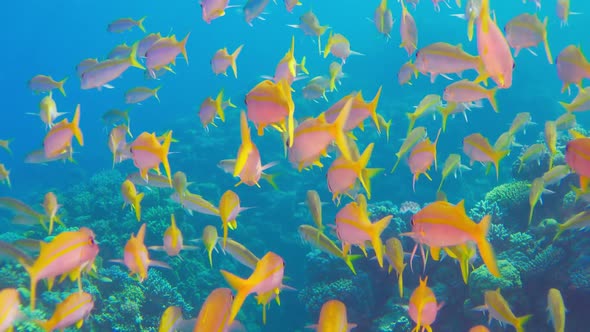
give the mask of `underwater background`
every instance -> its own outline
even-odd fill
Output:
[[[518,158],[529,145],[544,142],[543,124],[566,113],[557,102],[573,100],[563,89],[554,64],[548,64],[541,47],[536,47],[537,57],[524,50],[517,56],[512,88],[497,92],[498,114],[487,103],[467,113],[467,123],[461,114],[451,118],[437,143],[438,171],[430,170],[431,181],[421,176],[412,191],[412,176],[403,159],[395,173],[389,173],[408,128],[407,114],[428,94],[440,94],[451,81],[439,76],[434,83],[422,74],[410,84],[399,85],[396,72],[410,58],[399,45],[400,3],[389,2],[395,21],[390,39],[378,33],[370,20],[380,1],[304,1],[289,14],[282,3],[268,3],[263,20],[255,19],[252,27],[244,22],[243,1],[232,1],[225,15],[208,24],[202,20],[198,1],[107,1],[13,1],[3,4],[4,52],[0,52],[3,101],[0,139],[10,139],[11,154],[0,148],[0,162],[10,170],[10,186],[0,184],[0,196],[16,198],[42,213],[43,195],[54,191],[61,206],[59,214],[66,227],[57,225],[53,235],[82,226],[93,230],[100,248],[96,277],[83,277],[83,289],[94,296],[95,306],[81,331],[157,331],[163,310],[172,305],[181,307],[185,317],[196,317],[202,304],[213,288],[229,287],[219,272],[220,268],[246,278],[251,271],[220,250],[213,253],[213,268],[203,248],[183,252],[181,259],[150,251],[151,258],[170,263],[171,269],[150,268],[149,277],[141,283],[129,276],[125,266],[108,261],[121,258],[126,241],[143,223],[147,223],[146,245],[159,245],[173,213],[186,241],[199,238],[206,224],[220,228],[219,217],[195,213],[191,215],[169,198],[174,189],[138,187],[143,194],[141,224],[129,208],[122,209],[121,184],[136,168],[131,160],[114,165],[107,144],[110,127],[100,117],[110,109],[128,109],[133,138],[143,132],[160,134],[172,129],[174,138],[168,158],[173,171],[183,171],[191,183],[189,190],[216,204],[228,188],[237,193],[245,210],[239,214],[238,227],[229,234],[259,257],[271,250],[285,259],[285,284],[295,289],[281,291],[280,306],[273,302],[267,310],[266,324],[262,324],[262,311],[253,298],[247,298],[238,316],[246,331],[300,331],[317,322],[322,303],[335,298],[346,304],[349,321],[359,325],[352,331],[410,331],[414,325],[405,307],[421,276],[426,276],[439,302],[444,302],[432,327],[434,331],[466,331],[474,325],[487,324],[487,316],[471,309],[483,304],[483,291],[500,289],[516,316],[533,315],[524,328],[528,331],[554,331],[547,319],[547,290],[560,289],[567,309],[566,331],[588,331],[585,321],[590,305],[590,241],[585,232],[567,231],[553,242],[557,224],[584,210],[586,204],[570,188],[579,182],[573,173],[549,189],[528,225],[530,183],[549,169],[549,153],[520,170]],[[472,169],[446,179],[442,189],[452,204],[464,200],[468,216],[477,223],[486,213],[493,216],[488,238],[495,250],[503,278],[494,278],[477,256],[467,284],[463,283],[458,264],[449,257],[438,262],[430,260],[422,273],[421,256],[404,273],[404,299],[398,295],[396,274],[379,267],[372,252],[354,262],[356,276],[343,262],[309,246],[300,239],[298,226],[314,223],[305,204],[307,190],[316,190],[321,195],[324,225],[333,224],[336,212],[352,199],[344,197],[339,205],[333,205],[325,174],[333,159],[323,158],[324,167],[300,171],[286,160],[280,133],[271,129],[259,137],[251,124],[252,137],[262,154],[262,163],[279,162],[267,172],[276,174],[277,190],[264,181],[258,186],[235,185],[238,181],[218,167],[219,160],[235,158],[240,142],[240,110],[245,110],[244,96],[266,76],[272,76],[279,60],[289,48],[294,35],[297,61],[304,55],[310,75],[293,83],[296,119],[316,116],[353,91],[361,91],[369,101],[382,86],[377,112],[392,123],[389,140],[366,120],[364,131],[354,130],[360,152],[375,142],[370,165],[385,170],[373,178],[369,208],[372,221],[393,214],[382,240],[410,231],[412,214],[436,199],[443,162],[450,153],[463,154],[463,163]],[[173,71],[155,80],[147,79],[144,72],[133,67],[112,83],[114,89],[81,90],[75,68],[85,58],[104,58],[114,46],[124,43],[131,44],[147,35],[137,28],[117,35],[106,31],[107,24],[121,17],[143,18],[147,33],[176,34],[179,40],[191,32],[187,43],[188,65],[180,56]],[[42,94],[32,93],[25,83],[38,73],[65,79],[66,97],[55,90],[52,95],[61,113],[70,120],[78,103],[81,108],[80,126],[84,134],[84,147],[74,145],[74,162],[24,163],[27,153],[40,148],[47,131],[37,115]],[[328,74],[328,67],[335,58],[318,55],[317,39],[287,25],[299,24],[299,17],[310,9],[330,29],[347,37],[355,53],[346,60],[339,90],[325,93],[327,100],[306,100],[300,92],[311,77]],[[494,0],[492,4],[500,28],[513,17],[525,12],[549,17],[548,38],[554,57],[569,44],[586,49],[590,3],[574,1],[568,26],[562,27],[555,15],[555,1],[543,1],[539,11],[532,2]],[[476,41],[468,42],[465,21],[450,15],[464,12],[452,1],[435,12],[430,1],[423,0],[417,7],[407,6],[418,24],[418,48],[440,41],[462,45],[466,53],[477,54]],[[463,138],[477,132],[492,141],[508,129],[517,112],[530,112],[534,123],[518,134],[512,151],[500,164],[498,179],[477,162],[471,166],[462,151]],[[44,282],[38,284],[37,309],[15,326],[16,331],[37,331],[32,319],[48,319],[56,305],[78,288],[75,282],[65,281],[48,290]],[[204,129],[198,118],[199,105],[208,96],[215,97],[221,88],[238,108],[226,110],[226,120]],[[11,242],[25,238],[52,241],[40,226],[13,225],[10,209],[0,210],[0,241]],[[19,288],[26,308],[29,281],[25,269],[11,259],[0,260],[0,288]],[[241,44],[245,45],[237,61],[238,78],[212,73],[210,62],[216,50],[226,47],[230,53]],[[136,86],[159,87],[159,101],[150,98],[139,105],[125,105],[124,92]],[[418,120],[433,141],[441,125],[440,117],[428,116]],[[565,145],[572,137],[564,130],[558,136],[559,151],[554,164],[564,164]],[[589,119],[587,113],[576,113],[577,130],[585,134]],[[400,236],[406,252],[412,252],[414,240]],[[490,331],[514,330],[494,322]],[[327,226],[326,234],[333,239],[338,238]],[[328,32],[322,38],[322,49],[326,43]]]

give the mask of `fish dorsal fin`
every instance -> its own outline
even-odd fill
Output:
[[[464,200],[462,200],[458,203],[457,203],[456,207],[462,211],[464,214],[465,212]]]

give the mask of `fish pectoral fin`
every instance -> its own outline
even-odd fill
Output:
[[[439,247],[435,247],[431,246],[430,249],[430,253],[433,259],[433,260],[438,261],[440,260],[440,254],[441,248]]]

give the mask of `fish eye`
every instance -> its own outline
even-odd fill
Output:
[[[94,238],[93,237],[89,237],[89,244],[91,245],[95,245],[96,243]]]
[[[414,217],[412,217],[411,220],[410,224],[411,222],[411,226],[414,226],[415,224]]]
[[[512,68],[513,70],[516,66],[516,62],[514,62]]]

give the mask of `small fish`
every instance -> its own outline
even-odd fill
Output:
[[[298,227],[298,232],[301,238],[306,242],[310,244],[315,248],[334,257],[342,259],[356,276],[356,272],[353,263],[353,261],[361,257],[362,256],[356,255],[350,255],[342,250],[330,239],[318,229],[312,226],[308,225],[302,225]]]
[[[328,101],[326,94],[326,92],[329,88],[330,84],[330,78],[322,76],[316,76],[309,81],[302,90],[303,97],[308,100],[316,101],[318,99],[322,99]]]
[[[218,233],[216,227],[209,225],[204,227],[202,234],[202,242],[208,254],[210,265],[212,268],[212,253],[214,249],[217,253],[217,247],[218,242]],[[224,240],[226,244],[226,239],[224,239]]]
[[[411,81],[412,77],[413,76],[415,80],[418,76],[419,71],[418,70],[412,61],[413,60],[408,60],[408,62],[404,63],[400,68],[398,72],[398,82],[400,85],[409,84],[407,85],[412,85]]]
[[[387,142],[389,142],[390,132],[391,125],[392,123],[392,119],[388,120],[390,121],[385,121],[385,120],[382,115],[378,114],[377,113],[377,117],[380,129],[381,128],[385,128]]]
[[[79,329],[83,326],[84,321],[89,317],[94,306],[94,299],[90,294],[83,292],[74,292],[68,296],[65,300],[58,304],[53,314],[49,320],[45,321],[36,321],[37,326],[38,325],[46,331],[63,330],[66,328],[75,324],[76,328]]]
[[[82,132],[79,127],[80,113],[80,105],[78,104],[71,124],[66,118],[51,128],[51,130],[46,135],[43,142],[43,146],[46,158],[53,158],[60,154],[65,150],[72,146],[72,138],[75,137],[79,144],[82,146],[84,145],[83,136]]]
[[[282,258],[273,252],[267,252],[258,262],[252,273],[247,279],[243,279],[225,270],[220,271],[222,275],[230,286],[237,291],[231,306],[231,312],[228,321],[231,324],[234,320],[248,295],[255,293],[259,295],[272,291],[279,292],[281,288],[284,275],[284,270],[285,264]]]
[[[518,157],[520,164],[518,171],[519,172],[521,171],[525,164],[531,161],[537,161],[538,164],[540,164],[540,161],[545,152],[545,145],[541,143],[536,143],[529,146],[523,153],[520,157]]]
[[[161,34],[159,33],[150,33],[140,40],[138,45],[137,52],[137,56],[141,58],[145,58],[146,53],[153,44],[157,41],[162,38]]]
[[[186,46],[188,39],[190,36],[190,32],[179,42],[174,35],[170,37],[164,37],[159,39],[146,51],[145,56],[146,59],[145,64],[151,76],[155,78],[155,71],[176,63],[176,59],[179,54],[182,54],[187,64],[188,64],[188,55],[186,50]]]
[[[471,243],[467,243],[459,245],[443,248],[443,249],[447,254],[450,257],[458,261],[460,265],[461,272],[464,283],[468,285],[469,271],[469,267],[476,256],[476,250],[475,246]]]
[[[338,300],[329,300],[323,304],[320,311],[318,323],[313,325],[306,326],[306,328],[313,329],[319,332],[342,331],[349,331],[352,329],[357,327],[357,324],[348,322],[346,305]]]
[[[253,26],[252,21],[257,18],[264,20],[261,16],[263,13],[265,8],[268,4],[270,0],[247,0],[246,4],[243,7],[243,11],[245,20],[248,25]]]
[[[417,324],[412,331],[418,331],[423,330],[432,331],[431,325],[435,322],[438,312],[443,304],[438,304],[436,297],[432,289],[427,286],[428,276],[424,279],[420,278],[419,285],[413,292],[410,298],[408,308],[408,313],[411,319]]]
[[[517,113],[511,124],[510,128],[509,128],[508,132],[512,137],[521,131],[523,131],[526,135],[526,127],[533,124],[531,114],[528,112],[520,112],[522,113]]]
[[[485,71],[493,81],[497,84],[498,88],[505,89],[509,88],[512,84],[512,78],[514,65],[514,61],[507,41],[504,35],[490,15],[490,9],[489,0],[482,0],[479,15],[476,21],[477,45],[478,53],[484,65]]]
[[[545,48],[545,50],[549,64],[553,64],[553,58],[551,54],[547,37],[547,27],[548,19],[546,16],[543,22],[540,21],[536,14],[531,14],[525,13],[517,16],[508,22],[504,28],[506,35],[506,39],[510,47],[514,48],[515,50],[514,56],[517,57],[521,49],[527,49],[535,55],[536,54],[529,49],[534,47],[543,41]]]
[[[0,163],[0,182],[5,183],[6,183],[9,188],[11,188],[10,173],[10,171],[6,169],[6,167],[4,164]]]
[[[125,124],[128,128],[130,123],[129,110],[124,110],[112,109],[110,110],[105,112],[102,116],[102,120],[106,125],[111,126],[116,126],[120,124]]]
[[[74,163],[73,156],[73,150],[71,146],[65,149],[55,156],[50,158],[45,157],[45,152],[43,148],[34,150],[30,152],[25,156],[24,161],[25,163],[36,164],[43,164],[54,161],[61,160],[63,161],[68,160]]]
[[[256,85],[246,96],[245,102],[247,107],[247,118],[257,126],[259,136],[264,134],[264,129],[268,126],[276,126],[282,131],[287,131],[292,142],[294,128],[294,118],[295,106],[292,97],[291,88],[288,82],[284,80],[275,83],[270,80],[265,80]]]
[[[102,61],[84,71],[81,76],[81,89],[85,90],[95,88],[101,89],[103,87],[112,87],[108,84],[119,77],[130,67],[135,67],[141,69],[146,69],[137,60],[137,53],[138,41],[132,47],[131,52],[128,58],[122,58],[110,59]]]
[[[160,162],[164,165],[169,184],[172,185],[171,173],[168,158],[169,150],[172,139],[172,131],[169,131],[165,136],[163,144],[155,137],[155,133],[150,133],[144,132],[135,139],[129,146],[134,164],[139,170],[142,177],[149,182],[148,173],[149,170],[159,167]]]
[[[542,177],[546,187],[557,184],[561,183],[561,180],[568,176],[571,172],[570,168],[566,165],[559,165],[551,167],[551,169],[544,173]]]
[[[107,59],[124,58],[128,58],[131,52],[131,47],[125,43],[120,45],[115,46],[107,56]]]
[[[245,266],[253,270],[255,269],[255,267],[259,260],[254,254],[243,245],[235,241],[228,237],[225,248],[223,248],[224,252],[228,253],[236,260]]]
[[[571,217],[563,223],[558,225],[558,230],[556,234],[553,239],[554,242],[564,231],[572,229],[584,229],[590,226],[590,211],[586,210],[579,213]]]
[[[364,120],[371,117],[378,132],[380,132],[377,109],[382,90],[382,86],[380,86],[374,97],[371,101],[365,101],[361,91],[352,93],[344,97],[337,102],[324,112],[326,121],[329,123],[333,123],[338,117],[344,106],[349,99],[353,101],[351,106],[351,110],[345,126],[345,131],[350,131],[358,127],[362,130],[364,130]]]
[[[375,9],[374,16],[374,22],[379,33],[385,35],[389,40],[393,26],[394,22],[391,10],[387,6],[387,0],[381,0],[380,5]]]
[[[305,35],[316,37],[318,38],[318,51],[321,56],[321,36],[331,27],[327,26],[321,26],[319,20],[315,14],[311,10],[301,15],[299,20],[299,24],[288,25],[289,27],[301,29]]]
[[[494,111],[498,113],[498,108],[496,100],[496,93],[499,87],[495,87],[491,89],[487,89],[476,83],[465,79],[448,85],[444,90],[443,95],[443,99],[448,102],[467,103],[475,102],[486,98],[490,103]]]
[[[383,244],[380,236],[389,224],[393,216],[388,215],[372,223],[368,217],[366,197],[361,194],[357,197],[357,202],[351,202],[338,211],[336,215],[336,233],[343,246],[342,252],[348,252],[351,245],[359,246],[366,256],[366,251],[365,247],[367,242],[371,243],[380,267],[383,267]]]
[[[169,306],[162,315],[160,319],[160,324],[157,332],[174,332],[178,330],[177,327],[181,324],[183,320],[182,313],[182,308],[175,306]]]
[[[418,33],[416,23],[413,17],[406,8],[404,0],[401,0],[402,11],[400,29],[401,41],[400,47],[404,48],[409,56],[413,55],[417,49],[418,41]]]
[[[164,233],[163,240],[163,246],[151,246],[147,249],[154,250],[161,250],[165,251],[167,255],[173,257],[178,256],[182,250],[196,250],[197,248],[193,246],[184,245],[183,241],[183,237],[182,233],[176,224],[176,220],[174,214],[171,214],[171,224]]]
[[[293,9],[297,6],[301,6],[302,4],[300,1],[296,0],[284,0],[284,3],[286,8],[289,13],[292,13]]]
[[[426,128],[424,127],[416,127],[411,130],[407,135],[402,144],[400,148],[396,154],[397,160],[391,171],[392,174],[396,168],[404,155],[409,151],[417,144],[422,141],[426,139],[427,135]]]
[[[67,77],[60,81],[55,81],[51,76],[41,75],[36,75],[28,81],[28,86],[33,92],[38,93],[50,92],[54,89],[58,89],[62,94],[65,98],[66,94],[64,89],[64,85],[68,78]]]
[[[499,163],[509,152],[509,150],[496,150],[489,144],[488,140],[479,133],[475,133],[468,136],[463,139],[463,151],[470,159],[470,166],[476,161],[481,162],[490,162],[494,164],[496,171],[496,177],[499,178]]]
[[[351,50],[349,40],[341,34],[333,34],[331,30],[328,41],[324,49],[324,58],[331,54],[337,58],[341,59],[342,64],[344,64],[350,55],[362,55],[362,54]]]
[[[549,169],[553,168],[553,162],[555,157],[557,153],[557,132],[556,125],[554,121],[546,121],[544,130],[545,142],[547,146],[550,156],[549,165]]]
[[[25,268],[30,277],[30,305],[31,311],[35,309],[37,283],[41,280],[48,279],[50,289],[53,284],[55,277],[62,275],[69,275],[78,279],[80,278],[80,272],[91,267],[99,251],[94,234],[90,229],[83,227],[76,231],[69,231],[63,232],[54,237],[50,242],[41,246],[39,256],[34,260],[26,254],[10,244],[4,242],[0,242],[0,251],[8,255],[17,259]]]
[[[395,237],[390,237],[386,242],[384,247],[385,257],[388,262],[388,273],[390,273],[395,269],[397,275],[398,281],[398,290],[401,298],[403,298],[403,273],[407,264],[404,261],[404,253],[403,246],[400,240]]]
[[[305,74],[309,74],[309,72],[305,66],[306,61],[306,57],[302,58],[300,63],[297,63],[294,52],[295,46],[295,40],[294,35],[291,40],[291,46],[289,50],[283,57],[278,64],[275,69],[275,73],[272,79],[275,83],[277,83],[282,80],[286,80],[290,86],[297,79],[298,69]],[[332,64],[329,70],[332,70]]]
[[[228,288],[216,288],[207,297],[202,305],[194,327],[194,331],[212,331],[227,332],[231,331],[238,322],[232,322],[233,320],[231,314],[235,300],[232,291]]]
[[[417,51],[416,55],[416,59],[414,63],[417,69],[423,74],[430,74],[430,80],[433,84],[438,75],[457,74],[461,76],[464,71],[469,70],[474,70],[481,74],[476,81],[485,80],[485,71],[480,57],[471,55],[464,51],[461,44],[453,45],[442,42],[437,42],[424,47]]]
[[[191,216],[193,211],[204,214],[216,216],[219,216],[219,212],[218,208],[206,200],[201,196],[194,194],[190,193],[186,193],[182,200],[180,199],[179,194],[175,193],[170,196],[170,199],[180,204]]]
[[[40,110],[39,114],[31,113],[26,113],[33,115],[38,115],[43,123],[46,125],[46,128],[51,129],[54,125],[54,121],[59,117],[67,113],[64,112],[58,112],[56,103],[52,96],[52,92],[48,92],[50,93],[42,99],[39,105]]]
[[[155,87],[157,88],[152,89],[145,87],[138,87],[130,89],[125,93],[125,104],[133,104],[140,103],[153,96],[159,103],[160,101],[158,96],[158,92],[161,86]]]
[[[549,313],[549,319],[552,321],[554,330],[556,332],[565,332],[566,314],[566,310],[561,292],[557,289],[551,288],[548,293],[548,301],[547,309]]]
[[[559,102],[559,104],[569,113],[590,111],[590,87],[583,88],[585,89],[580,89],[577,95],[571,103]]]
[[[135,27],[138,27],[141,31],[145,33],[146,31],[143,23],[146,17],[142,17],[141,19],[135,20],[131,18],[124,18],[118,19],[110,23],[107,27],[107,31],[113,33],[121,33],[130,30]]]
[[[130,276],[137,275],[139,282],[143,282],[148,276],[148,268],[151,267],[171,268],[167,263],[153,260],[150,259],[148,250],[144,243],[146,227],[145,222],[140,228],[136,235],[132,234],[130,238],[127,242],[124,249],[124,256],[123,260],[117,259],[111,259],[110,262],[120,263],[124,264],[130,271]]]
[[[412,185],[414,192],[415,190],[415,183],[419,178],[420,174],[424,174],[431,182],[432,180],[428,173],[433,163],[437,171],[437,151],[436,147],[441,131],[439,128],[435,141],[431,142],[429,138],[418,143],[413,147],[408,158],[408,165],[413,176]]]
[[[237,228],[237,223],[236,219],[240,213],[247,209],[240,206],[240,199],[238,195],[234,192],[228,189],[221,197],[219,203],[219,215],[221,219],[222,223],[223,231],[223,248],[225,248],[227,242],[228,234],[228,228],[231,228],[233,230]]]
[[[515,328],[517,332],[523,332],[524,330],[522,326],[533,316],[529,315],[518,317],[515,316],[507,302],[501,294],[499,289],[493,291],[489,290],[484,292],[485,305],[476,308],[476,310],[487,310],[491,320],[492,318],[497,320],[501,323],[511,324]]]
[[[17,289],[13,288],[6,288],[1,290],[0,291],[0,303],[2,303],[2,309],[0,309],[0,331],[13,331],[13,327],[23,315],[20,310],[21,301],[19,293]]]
[[[227,76],[227,68],[231,66],[234,74],[235,78],[237,78],[237,66],[236,62],[238,57],[239,56],[244,45],[240,45],[231,55],[228,52],[226,47],[217,51],[216,52],[211,60],[211,64],[212,70],[216,75],[222,74]]]
[[[200,106],[198,114],[201,123],[206,130],[208,130],[208,124],[215,126],[214,120],[218,115],[222,122],[225,122],[225,112],[224,112],[227,107],[236,108],[236,106],[231,103],[231,99],[223,100],[224,96],[224,90],[222,89],[218,94],[215,99],[208,97],[204,100]]]
[[[464,169],[469,169],[469,168],[461,164],[461,156],[458,154],[450,154],[445,161],[442,172],[441,179],[439,186],[437,191],[440,192],[445,179],[451,174],[454,174],[455,179],[457,176],[457,172],[461,172]]]
[[[557,0],[556,12],[557,16],[560,20],[560,26],[563,27],[568,25],[569,16],[572,15],[580,15],[581,13],[576,12],[572,12],[570,8],[570,0]]]
[[[133,183],[129,180],[125,180],[121,186],[121,192],[124,202],[122,208],[129,204],[131,208],[135,213],[136,218],[138,222],[141,220],[141,202],[144,197],[144,193],[138,193]]]
[[[308,207],[313,220],[317,227],[320,233],[323,233],[324,228],[322,220],[322,203],[319,195],[317,191],[313,190],[308,190],[306,196],[306,204]]]
[[[58,204],[56,195],[52,192],[48,192],[44,197],[44,201],[42,205],[44,209],[46,215],[49,219],[49,235],[51,235],[54,227],[54,222],[64,225],[57,214],[58,210],[63,206]]]
[[[132,158],[126,139],[127,134],[129,134],[129,127],[125,125],[119,125],[113,128],[112,128],[109,134],[108,146],[113,156],[113,161],[112,165],[114,169],[115,164],[123,161]],[[142,182],[145,186],[147,184],[147,180],[142,180]],[[132,181],[135,185],[137,181]]]
[[[531,185],[529,196],[529,201],[530,209],[528,223],[530,225],[533,216],[533,212],[536,205],[539,200],[542,205],[542,197],[541,199],[542,194],[547,193],[553,193],[553,192],[545,189],[545,184],[543,178],[539,177],[534,179]]]
[[[202,18],[208,25],[212,21],[220,17],[225,16],[225,9],[229,8],[229,0],[200,0],[200,6],[202,10]]]
[[[560,52],[555,61],[557,68],[558,77],[563,83],[561,92],[570,91],[570,85],[573,84],[577,86],[582,91],[582,79],[590,77],[590,63],[589,63],[579,47],[575,45],[569,45]]]
[[[441,96],[436,94],[430,94],[423,97],[420,102],[416,107],[413,113],[406,113],[409,123],[407,133],[409,134],[414,127],[416,121],[420,118],[428,116],[433,115],[437,108],[441,106]]]

